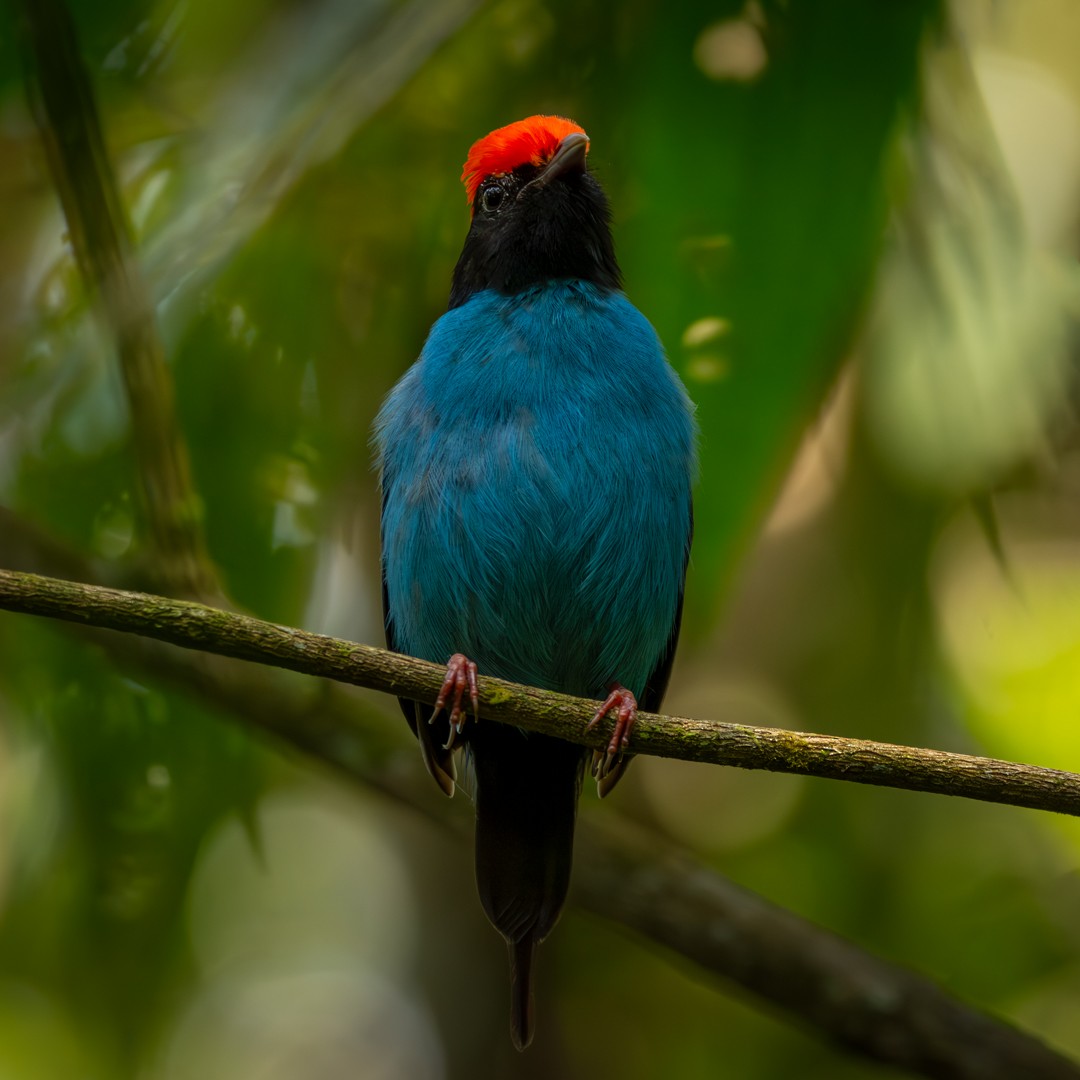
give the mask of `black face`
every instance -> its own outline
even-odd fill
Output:
[[[607,291],[620,288],[620,276],[610,230],[610,209],[599,183],[585,170],[573,169],[545,179],[542,168],[526,164],[509,174],[486,178],[475,193],[473,222],[454,272],[449,307],[458,307],[476,292],[490,288],[508,296],[550,279],[573,278],[588,281]]]

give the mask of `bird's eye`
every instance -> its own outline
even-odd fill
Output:
[[[492,184],[484,188],[481,193],[481,205],[483,210],[488,213],[496,211],[502,203],[504,198],[504,191],[498,184]]]

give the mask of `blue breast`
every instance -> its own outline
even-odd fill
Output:
[[[626,298],[577,281],[555,281],[510,297],[483,291],[436,321],[419,360],[392,391],[377,418],[375,436],[384,490],[383,554],[388,603],[398,649],[440,663],[458,651],[476,660],[482,673],[596,698],[615,680],[639,696],[668,640],[680,595],[690,535],[695,429],[692,406],[648,322]]]

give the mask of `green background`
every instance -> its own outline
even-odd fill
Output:
[[[233,602],[264,618],[379,644],[378,501],[368,443],[371,418],[441,312],[469,216],[458,174],[470,143],[493,128],[538,111],[571,115],[591,134],[590,165],[608,190],[627,293],[655,324],[699,409],[702,458],[683,644],[667,704],[671,712],[1006,756],[1071,769],[1080,761],[1080,467],[1072,385],[1080,167],[1075,17],[1053,1],[945,8],[930,0],[688,4],[512,1],[129,3],[71,5],[109,146],[159,317],[212,555]],[[890,1070],[848,1058],[782,1016],[571,907],[540,955],[537,1043],[521,1058],[509,1048],[503,947],[476,903],[468,849],[406,810],[246,733],[199,697],[165,686],[52,624],[0,615],[0,1075],[15,1077],[586,1077],[883,1077]],[[1080,829],[1042,814],[930,796],[643,759],[603,807],[587,791],[582,814],[626,815],[746,886],[1080,1055]],[[25,102],[19,36],[0,33],[0,499],[0,565],[39,565],[57,543],[108,581],[151,581],[123,388],[105,323],[95,315],[71,257],[46,159]],[[395,726],[396,703],[370,694],[367,708]]]

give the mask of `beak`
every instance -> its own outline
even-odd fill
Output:
[[[564,137],[551,159],[530,186],[544,187],[559,177],[572,172],[584,173],[586,166],[586,157],[589,146],[588,136],[580,132],[572,132]]]

